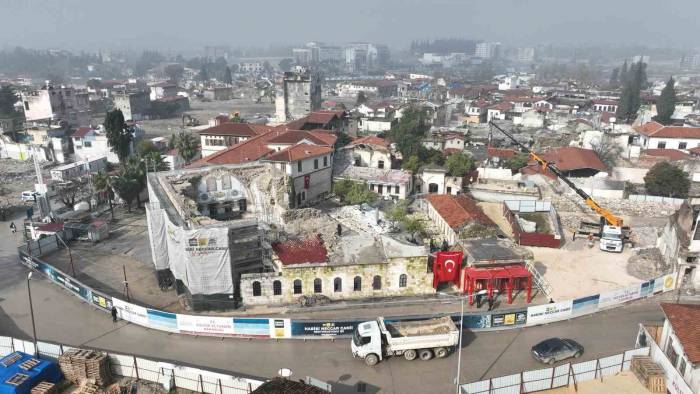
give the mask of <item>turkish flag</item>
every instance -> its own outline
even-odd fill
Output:
[[[305,175],[304,180],[304,187],[305,189],[309,189],[310,185],[310,175]]]
[[[453,281],[458,287],[460,284],[460,276],[463,252],[437,252],[433,265],[433,272],[434,276],[433,281],[433,287],[436,289],[439,283]]]

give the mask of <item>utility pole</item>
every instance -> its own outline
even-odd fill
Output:
[[[33,271],[30,271],[27,276],[27,286],[29,303],[32,328],[34,348],[34,355],[37,356],[38,354],[37,339],[35,322],[31,292],[30,281],[32,277]]]

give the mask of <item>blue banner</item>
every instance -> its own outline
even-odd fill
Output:
[[[590,296],[584,297],[574,300],[572,304],[572,313],[587,313],[592,311],[597,310],[599,302],[600,296],[599,294]]]
[[[268,318],[233,318],[233,330],[235,335],[252,336],[264,336],[268,337],[270,335],[269,320]]]
[[[151,328],[159,329],[176,332],[178,331],[177,316],[176,314],[152,309],[147,309],[148,323]]]

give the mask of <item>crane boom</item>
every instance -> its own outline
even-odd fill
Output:
[[[596,202],[593,198],[565,176],[554,164],[548,162],[542,158],[516,139],[515,137],[492,121],[490,121],[489,125],[497,129],[523,150],[527,151],[530,157],[541,165],[543,169],[548,169],[577,193],[591,209],[604,218],[609,225],[622,227],[623,223],[623,220]]]

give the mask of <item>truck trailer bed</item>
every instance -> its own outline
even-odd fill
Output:
[[[452,319],[448,316],[444,316],[444,317],[426,320],[397,322],[391,323],[385,323],[386,328],[393,338],[409,337],[426,336],[443,334],[447,334],[458,330]]]

